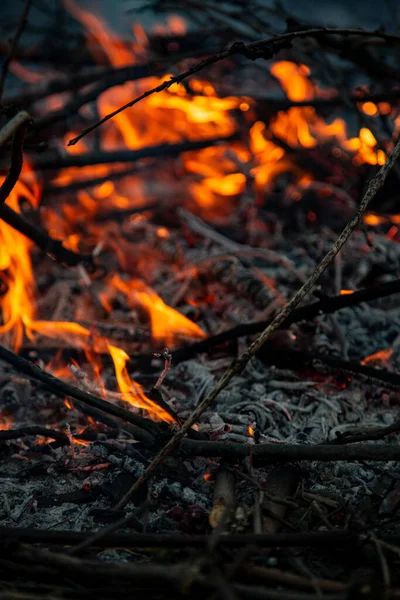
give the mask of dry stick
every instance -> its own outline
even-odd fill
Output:
[[[26,0],[24,8],[18,25],[11,43],[9,52],[3,63],[0,78],[0,98],[1,98],[5,81],[7,74],[9,65],[11,61],[14,56],[17,46],[20,37],[26,24],[29,10],[31,4],[31,0]]]
[[[66,434],[60,431],[52,429],[48,429],[42,426],[28,426],[17,429],[11,430],[4,430],[0,431],[0,442],[17,439],[28,436],[41,436],[53,439],[58,442],[62,445],[69,445],[70,442]]]
[[[74,145],[86,135],[121,112],[132,107],[143,99],[153,94],[168,89],[174,84],[178,83],[207,67],[236,54],[241,54],[253,60],[257,58],[271,59],[280,49],[289,47],[293,39],[304,37],[322,37],[328,34],[345,35],[357,35],[382,38],[389,42],[400,44],[400,37],[398,36],[378,31],[369,31],[354,29],[328,28],[315,28],[282,34],[274,37],[246,44],[241,42],[235,43],[227,50],[212,55],[194,65],[184,72],[163,82],[159,85],[145,92],[140,96],[110,113],[93,125],[85,129],[77,136],[69,141],[67,145]]]
[[[38,227],[30,222],[22,215],[16,212],[6,204],[2,204],[0,212],[0,218],[9,225],[30,239],[39,248],[59,263],[73,267],[82,264],[91,272],[95,268],[94,257],[90,254],[83,254],[77,253],[65,247],[62,242],[51,237],[46,230]]]
[[[147,482],[164,460],[168,456],[176,449],[187,432],[214,401],[235,375],[241,372],[274,331],[278,329],[311,289],[324,271],[343,246],[359,222],[369,204],[383,185],[388,174],[400,154],[400,138],[393,151],[376,175],[370,182],[356,213],[346,226],[335,243],[309,278],[296,294],[245,353],[233,362],[213,390],[200,404],[179,430],[149,465],[146,470],[120,501],[116,508],[123,508],[129,501],[132,496],[140,486]],[[117,521],[110,526],[99,531],[83,543],[76,547],[73,551],[78,552],[120,528],[128,526],[133,517],[129,515]]]
[[[25,359],[0,345],[0,360],[3,360],[12,365],[20,372],[37,381],[39,381],[45,385],[55,393],[63,398],[68,396],[90,406],[119,418],[127,422],[138,426],[138,432],[142,437],[137,439],[150,446],[155,441],[153,436],[157,436],[159,432],[158,426],[152,421],[139,416],[131,412],[71,385],[66,382],[55,377],[49,373],[41,369],[30,361]]]
[[[2,146],[15,132],[22,124],[32,120],[31,115],[25,111],[20,111],[1,129],[0,134],[0,146]]]
[[[32,119],[28,113],[21,112],[19,117],[20,121],[15,130],[13,136],[11,152],[11,165],[8,173],[0,189],[0,205],[4,205],[4,204],[17,182],[21,173],[23,164],[23,142],[28,123]]]
[[[292,324],[305,320],[310,320],[322,314],[331,314],[344,308],[355,306],[363,302],[371,301],[388,296],[393,294],[400,293],[400,278],[380,285],[373,286],[356,291],[352,294],[333,296],[325,296],[319,300],[295,309],[283,325],[286,328]],[[238,338],[258,333],[262,331],[271,323],[271,319],[261,320],[241,324],[217,334],[209,336],[205,339],[177,349],[171,352],[173,362],[175,365],[179,362],[186,360],[202,352],[206,352],[213,347]]]
[[[10,120],[0,132],[0,146],[3,144],[13,135],[11,154],[11,165],[8,173],[0,189],[0,218],[12,227],[30,239],[40,248],[45,252],[50,254],[60,262],[72,266],[83,263],[90,267],[93,263],[93,258],[89,255],[84,255],[78,254],[64,247],[61,242],[50,237],[48,233],[44,230],[40,229],[25,219],[22,215],[17,213],[5,203],[8,197],[18,180],[22,170],[23,162],[23,142],[26,129],[29,123],[32,119],[31,115],[25,111],[20,111],[14,118]]]

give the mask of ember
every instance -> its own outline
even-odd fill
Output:
[[[0,94],[2,98],[0,200],[0,425],[3,541],[0,570],[1,586],[16,597],[112,597],[145,592],[148,597],[160,599],[167,584],[177,597],[282,598],[317,598],[330,593],[343,600],[370,590],[369,597],[399,596],[397,511],[400,497],[395,464],[400,459],[398,391],[400,384],[400,250],[398,193],[400,134],[398,75],[400,36],[384,29],[336,28],[299,23],[282,7],[218,5],[214,2],[176,4],[178,15],[154,3],[153,25],[124,5],[125,32],[116,30],[98,5],[90,10],[77,0],[64,0],[55,14],[42,3],[26,0],[10,45],[1,44]],[[286,32],[261,40],[259,33],[273,29]],[[151,548],[170,548],[163,556]],[[45,31],[44,42],[31,42]]]

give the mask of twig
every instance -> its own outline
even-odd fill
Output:
[[[174,84],[180,83],[185,79],[209,66],[236,54],[240,54],[253,60],[258,58],[271,59],[283,48],[291,47],[291,42],[295,39],[305,37],[323,37],[329,34],[346,36],[357,35],[382,38],[389,42],[400,44],[400,37],[395,35],[377,31],[371,31],[352,29],[330,28],[316,28],[314,29],[302,30],[278,35],[271,38],[254,42],[248,44],[240,43],[235,43],[227,50],[212,55],[194,65],[184,72],[163,82],[154,88],[148,90],[138,97],[107,115],[103,118],[93,125],[85,129],[77,136],[69,141],[67,145],[74,145],[86,135],[121,112],[132,107],[140,101],[154,93],[158,93],[169,88]]]
[[[25,374],[30,378],[42,383],[62,398],[66,395],[75,399],[83,403],[117,417],[138,427],[138,435],[137,439],[150,446],[154,444],[154,436],[157,436],[159,429],[156,423],[119,407],[65,382],[55,377],[49,373],[41,369],[36,365],[2,346],[0,346],[0,360],[3,360],[12,365],[20,372]]]
[[[29,121],[31,121],[31,116],[23,111],[21,111],[19,119],[19,123],[14,131],[11,150],[11,165],[8,173],[0,189],[0,204],[3,205],[17,182],[21,173],[23,164],[23,145],[24,137]],[[2,206],[0,206],[0,215]]]
[[[343,308],[355,306],[363,302],[371,301],[391,295],[400,292],[400,279],[395,280],[378,286],[374,286],[357,291],[352,294],[333,296],[332,297],[326,296],[319,300],[293,310],[289,317],[281,324],[281,328],[286,328],[294,323],[305,320],[309,320],[322,314],[331,314]],[[244,323],[215,335],[210,336],[205,339],[172,351],[172,357],[174,364],[190,358],[213,347],[238,338],[257,333],[264,330],[271,323],[271,319],[261,321]]]
[[[30,155],[35,168],[46,169],[60,169],[70,167],[80,167],[101,164],[124,163],[133,163],[136,161],[149,158],[170,157],[174,157],[184,152],[199,150],[221,143],[233,141],[237,136],[231,136],[211,138],[194,141],[185,141],[173,144],[166,143],[154,146],[150,146],[135,150],[93,151],[81,154],[59,155],[53,152],[44,154]]]
[[[308,279],[288,303],[263,332],[250,346],[248,350],[233,362],[217,384],[213,391],[200,403],[180,429],[155,458],[120,502],[120,506],[126,505],[132,495],[141,485],[147,481],[157,468],[161,465],[165,458],[173,452],[190,428],[197,422],[199,418],[214,402],[220,393],[236,375],[241,373],[252,357],[254,357],[274,331],[280,327],[312,288],[327,267],[341,249],[361,219],[368,206],[384,183],[389,172],[400,155],[400,138],[392,153],[373,179],[369,183],[366,191],[355,214],[345,227],[334,244]],[[114,527],[119,527],[117,522]]]
[[[22,14],[13,38],[11,42],[10,48],[9,52],[2,65],[0,77],[0,100],[2,95],[5,81],[9,65],[15,53],[19,39],[27,22],[27,18],[31,3],[31,0],[26,0]]]
[[[0,146],[2,146],[15,132],[20,126],[32,119],[31,115],[25,111],[20,111],[9,121],[6,124],[0,131]]]
[[[288,532],[271,534],[230,534],[221,536],[218,542],[218,546],[239,547],[250,545],[258,547],[272,547],[276,546],[287,547],[294,546],[327,547],[345,544],[357,544],[359,539],[357,532],[343,529],[329,531]],[[97,547],[113,548],[118,547],[129,548],[158,547],[173,548],[196,547],[206,549],[210,535],[184,535],[171,532],[167,534],[153,534],[133,533],[111,534],[99,539],[96,543]],[[16,528],[0,527],[0,534],[2,541],[8,539],[23,543],[41,544],[74,545],[82,543],[91,536],[91,532],[84,532],[68,530],[56,530],[29,528]],[[400,539],[399,533],[380,536],[380,540],[394,544],[399,543]]]
[[[376,444],[349,444],[341,445],[327,444],[313,445],[279,444],[266,443],[252,446],[251,450],[255,466],[263,465],[267,462],[282,461],[298,461],[302,460],[319,461],[349,461],[368,460],[380,462],[391,460],[397,460],[400,456],[400,445]],[[250,447],[244,443],[201,441],[186,439],[181,441],[179,449],[179,455],[186,458],[195,456],[210,457],[217,457],[236,460],[243,459],[250,455]]]
[[[365,366],[353,361],[349,361],[315,352],[308,352],[304,350],[294,350],[290,347],[282,349],[271,344],[261,348],[257,353],[257,357],[265,364],[295,370],[309,366],[314,367],[315,363],[319,363],[332,369],[353,375],[360,375],[369,379],[380,383],[384,383],[386,387],[396,389],[400,388],[400,374],[391,372],[387,370]]]
[[[307,367],[315,367],[315,363],[319,363],[332,369],[352,375],[360,375],[369,379],[380,383],[384,383],[386,387],[398,390],[400,386],[400,374],[381,369],[360,365],[359,363],[315,352],[307,352],[304,350],[294,350],[291,348],[277,348],[271,344],[262,348],[257,352],[257,356],[265,365],[274,365],[281,369],[287,369],[296,370]]]
[[[0,208],[0,216],[2,220],[34,242],[42,251],[51,256],[56,260],[61,263],[72,267],[81,264],[85,265],[88,270],[95,269],[94,261],[92,255],[88,254],[86,255],[77,253],[64,247],[61,241],[53,239],[45,230],[37,227],[7,205],[3,204]]]
[[[69,440],[66,434],[57,430],[51,429],[47,429],[46,427],[38,426],[30,426],[28,427],[23,427],[18,429],[10,430],[4,430],[0,431],[0,442],[16,439],[27,436],[41,436],[51,438],[57,441],[62,445],[69,445]]]

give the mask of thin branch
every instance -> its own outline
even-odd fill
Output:
[[[308,352],[304,350],[295,350],[289,347],[283,349],[272,345],[262,347],[256,354],[261,361],[268,366],[273,365],[279,368],[295,370],[307,367],[315,367],[316,362],[342,373],[365,377],[373,381],[379,382],[380,385],[384,384],[388,388],[397,390],[400,386],[400,374],[383,369],[371,367],[354,362],[315,352]]]
[[[31,119],[29,114],[23,112],[21,118],[20,116],[21,121],[14,131],[11,150],[11,165],[8,173],[0,189],[0,205],[4,205],[4,204],[17,182],[21,173],[23,165],[23,142],[28,123]],[[0,216],[1,214],[1,206],[0,208]]]
[[[291,42],[295,39],[305,37],[312,37],[316,38],[323,37],[329,34],[349,36],[354,35],[358,35],[366,37],[375,37],[382,38],[389,42],[400,44],[400,37],[395,35],[377,31],[370,31],[354,29],[328,28],[316,28],[286,33],[262,40],[246,44],[241,42],[235,43],[227,50],[212,55],[197,63],[184,72],[165,81],[159,85],[145,92],[141,95],[123,106],[110,113],[93,125],[85,129],[77,136],[69,141],[67,145],[74,145],[86,135],[118,114],[127,109],[132,107],[139,102],[152,94],[161,92],[182,81],[209,66],[236,54],[240,54],[252,60],[259,58],[270,59],[274,57],[281,49],[291,47]]]
[[[13,38],[11,42],[10,48],[9,52],[2,65],[0,77],[0,99],[1,99],[9,65],[14,56],[17,46],[20,37],[27,22],[27,18],[31,3],[31,0],[26,0],[22,14]]]
[[[251,544],[258,546],[294,546],[334,544],[346,543],[355,534],[344,530],[335,530],[337,531],[288,533],[269,535],[239,534],[221,536],[218,544],[235,547]],[[143,534],[139,533],[131,534],[126,533],[109,535],[98,541],[98,547],[112,548],[117,547],[131,548],[152,547],[181,548],[189,546],[206,548],[209,539],[209,535],[189,535],[176,534],[172,533],[166,534]],[[84,532],[68,530],[57,530],[24,528],[0,527],[1,540],[12,539],[20,543],[41,544],[74,545],[86,541],[92,532]],[[397,535],[395,541],[399,539]]]
[[[285,321],[281,324],[281,328],[287,328],[294,323],[305,320],[310,320],[323,314],[331,314],[344,308],[358,305],[363,302],[371,301],[398,293],[400,293],[400,278],[377,286],[373,286],[356,291],[352,294],[332,296],[326,296],[317,301],[295,309]],[[175,350],[171,351],[172,359],[174,364],[186,360],[195,356],[225,342],[261,332],[271,323],[271,319],[259,321],[243,323],[220,333],[208,337],[202,340]]]
[[[295,546],[326,547],[358,543],[359,538],[356,531],[339,529],[330,531],[317,531],[289,532],[270,534],[230,534],[219,537],[218,546],[235,547],[244,547],[250,545],[257,547],[272,547],[276,546],[285,547]],[[131,533],[111,534],[99,540],[97,547],[114,548],[118,547],[129,548],[161,547],[170,548],[182,548],[189,547],[206,548],[209,540],[209,535],[187,535],[171,533],[165,534],[139,533]],[[11,539],[21,543],[38,544],[74,545],[82,543],[90,537],[91,532],[66,530],[55,530],[26,528],[0,527],[0,536],[2,540]],[[380,536],[380,540],[390,543],[395,544],[400,542],[400,536],[396,534]]]
[[[0,218],[9,225],[33,241],[42,251],[51,256],[60,263],[73,267],[79,264],[83,264],[90,270],[95,268],[93,256],[89,254],[80,254],[68,249],[63,246],[62,242],[49,236],[46,230],[37,227],[7,205],[3,204],[0,208]]]
[[[30,155],[35,168],[46,169],[59,169],[71,167],[82,167],[100,164],[125,163],[133,163],[139,160],[152,158],[167,157],[174,157],[179,155],[184,152],[200,150],[221,143],[226,143],[231,142],[237,139],[237,134],[232,136],[218,137],[207,138],[195,141],[184,141],[172,144],[167,143],[151,146],[144,147],[137,150],[131,150],[127,149],[110,151],[93,151],[80,154],[59,155],[53,152]]]
[[[175,450],[187,432],[198,420],[203,413],[213,404],[220,393],[236,375],[241,373],[247,364],[257,353],[271,335],[275,331],[285,322],[292,312],[309,292],[330,263],[339,252],[358,224],[371,201],[382,187],[388,174],[400,155],[400,138],[393,151],[374,178],[370,180],[366,191],[355,214],[345,227],[334,244],[311,275],[294,296],[263,332],[237,360],[236,358],[217,384],[213,391],[202,401],[180,429],[155,458],[119,503],[119,507],[125,506],[137,489],[150,478],[159,467],[167,456]],[[118,522],[114,524],[117,529]]]
[[[11,430],[4,430],[0,431],[0,442],[21,438],[27,436],[41,436],[53,439],[58,442],[62,445],[69,445],[70,443],[68,438],[66,434],[60,431],[52,429],[48,429],[42,426],[29,426],[17,429]]]
[[[154,438],[159,432],[158,426],[152,421],[139,416],[127,410],[125,410],[98,397],[82,390],[55,377],[49,373],[41,369],[36,365],[2,346],[0,346],[0,359],[14,366],[19,372],[23,373],[33,380],[39,381],[62,398],[68,396],[97,409],[117,417],[131,424],[138,426],[137,439],[150,447],[154,445]]]
[[[378,444],[345,444],[341,445],[329,444],[312,445],[280,444],[270,443],[251,445],[241,443],[202,441],[185,439],[180,442],[179,455],[184,458],[196,456],[209,457],[217,457],[236,460],[243,459],[251,455],[256,466],[264,465],[269,462],[282,461],[349,461],[368,460],[380,462],[400,459],[400,445]]]
[[[2,146],[15,132],[21,125],[32,120],[31,115],[25,111],[20,111],[9,121],[6,124],[0,131],[0,146]]]

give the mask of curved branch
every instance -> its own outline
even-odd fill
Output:
[[[274,37],[246,44],[241,42],[235,43],[227,50],[212,55],[197,63],[184,72],[165,81],[159,85],[145,92],[141,95],[107,115],[103,118],[93,125],[85,129],[77,136],[68,142],[68,146],[74,145],[81,139],[89,133],[115,116],[125,110],[132,107],[139,102],[152,94],[161,92],[197,73],[207,67],[236,54],[241,54],[247,58],[254,60],[258,58],[270,59],[278,53],[281,49],[290,47],[293,40],[297,38],[308,37],[318,38],[327,35],[342,35],[346,36],[355,35],[382,38],[391,43],[395,43],[400,44],[400,37],[393,34],[377,31],[370,31],[354,29],[332,28],[314,28],[311,29],[285,33]]]

